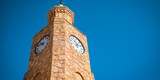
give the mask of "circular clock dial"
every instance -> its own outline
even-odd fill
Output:
[[[44,49],[48,42],[50,38],[47,34],[46,36],[43,37],[36,46],[35,49],[36,54],[38,54]]]
[[[83,46],[79,39],[74,36],[70,36],[69,39],[69,40],[73,47],[76,51],[82,54],[83,52],[84,54],[84,50],[85,51]]]

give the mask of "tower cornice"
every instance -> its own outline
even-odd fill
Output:
[[[59,6],[56,6],[49,11],[48,14],[48,22],[52,21],[56,18],[62,18],[66,20],[71,24],[75,23],[74,22],[74,13],[67,7],[60,4]]]

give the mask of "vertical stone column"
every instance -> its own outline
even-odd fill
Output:
[[[52,60],[51,75],[51,80],[65,80],[65,69],[64,71],[65,67],[65,50],[66,52],[65,47],[65,30],[63,26],[62,27],[63,22],[62,24],[55,23],[54,26],[54,31],[53,36],[54,34],[53,39],[53,44],[52,51],[53,49],[52,54]]]

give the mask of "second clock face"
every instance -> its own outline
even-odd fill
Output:
[[[80,41],[79,39],[74,36],[70,36],[69,39],[69,40],[73,47],[77,52],[81,53],[81,54],[85,52],[83,45]]]
[[[38,54],[44,49],[48,42],[50,37],[47,35],[43,37],[36,46],[35,49],[36,54]]]

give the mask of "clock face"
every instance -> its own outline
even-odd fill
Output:
[[[69,40],[73,47],[77,52],[81,53],[81,54],[85,52],[84,48],[82,44],[79,39],[74,36],[70,36],[69,39]]]
[[[47,34],[46,36],[43,37],[36,46],[35,49],[36,54],[38,54],[44,49],[48,42],[50,38]]]

